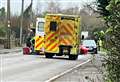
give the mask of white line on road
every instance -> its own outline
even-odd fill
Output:
[[[45,81],[46,82],[51,82],[62,76],[66,74],[79,67],[91,61],[93,58],[91,58],[86,61],[80,64],[79,64],[72,68],[61,73]]]

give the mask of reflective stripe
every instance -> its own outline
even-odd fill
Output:
[[[59,41],[58,34],[60,32],[57,31],[55,32],[49,32],[46,37],[45,40],[45,50],[48,51],[53,52],[54,53],[58,51],[58,45]]]
[[[35,47],[36,47],[36,48],[40,46],[40,44],[41,46],[43,42],[42,39],[39,43],[38,41]]]
[[[73,45],[74,39],[74,32],[73,34],[74,28],[74,23],[68,22],[64,23],[62,23],[61,28],[62,28],[60,34],[61,38],[60,36],[60,45]],[[63,20],[63,22],[64,22],[64,21]],[[71,23],[71,24],[70,25],[70,23]]]
[[[57,32],[53,33],[50,33],[46,36],[48,36],[46,39],[47,42],[49,40],[57,34],[59,33]]]
[[[58,48],[58,43],[54,43],[53,45],[49,47],[49,51],[51,51],[55,49],[57,46]]]
[[[42,37],[36,36],[35,41],[35,50],[39,50],[43,48],[44,46],[44,37]]]

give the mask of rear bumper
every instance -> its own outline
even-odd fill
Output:
[[[88,50],[88,52],[97,54],[97,48],[93,48],[92,50]]]

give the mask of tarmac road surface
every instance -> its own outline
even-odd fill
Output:
[[[51,78],[56,75],[61,73],[77,65],[86,61],[90,58],[91,58],[91,55],[81,56],[79,56],[78,60],[68,60],[68,57],[66,56],[59,57],[55,57],[52,59],[48,59],[43,56],[45,55],[39,56],[41,55],[23,55],[22,52],[13,52],[15,53],[1,54],[0,55],[0,69],[1,67],[0,76],[1,82],[43,82]]]

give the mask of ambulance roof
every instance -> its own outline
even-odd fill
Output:
[[[37,21],[41,22],[45,22],[45,19],[43,18],[37,18]]]
[[[61,14],[48,14],[46,15],[58,16],[70,17],[80,17],[77,15],[73,15]]]

